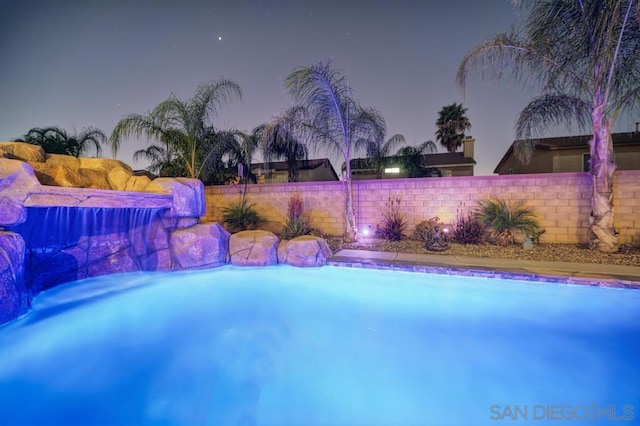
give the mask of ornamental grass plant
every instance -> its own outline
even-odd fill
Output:
[[[389,196],[382,213],[382,222],[376,226],[376,237],[391,241],[399,241],[405,238],[405,231],[407,226],[407,222],[404,216],[400,211],[401,197],[397,196],[394,198]]]

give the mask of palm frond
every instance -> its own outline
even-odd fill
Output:
[[[379,111],[373,108],[365,108],[359,107],[349,121],[349,129],[352,136],[354,151],[362,148],[366,149],[369,145],[374,144],[382,145],[386,136],[386,123],[383,117]]]
[[[148,160],[152,163],[160,162],[168,160],[168,156],[166,150],[161,147],[157,145],[150,145],[145,149],[141,149],[134,152],[133,157],[134,161],[138,161],[144,159]]]
[[[275,159],[285,159],[294,169],[296,161],[308,158],[308,149],[305,144],[301,142],[301,138],[310,135],[310,126],[304,124],[308,121],[306,108],[300,105],[296,105],[287,109],[277,116],[269,123],[260,128],[258,133],[260,138],[260,143],[265,161],[269,162]]]
[[[437,152],[437,148],[436,144],[432,141],[428,140],[419,145],[418,148],[419,152],[423,153],[424,154],[436,153]]]
[[[198,117],[203,117],[205,120],[217,116],[219,108],[225,106],[235,98],[242,99],[242,88],[234,81],[229,79],[221,78],[221,79],[200,85],[197,89],[192,102],[190,106],[193,110],[193,114]]]
[[[97,156],[100,156],[102,151],[101,144],[107,144],[107,138],[105,134],[101,130],[94,127],[88,127],[83,129],[77,137],[81,153],[86,151],[86,146],[89,142],[95,147]]]
[[[130,114],[123,117],[116,125],[109,139],[112,149],[114,155],[116,155],[123,139],[131,137],[139,138],[144,134],[148,140],[161,140],[165,132],[161,124],[155,121],[153,115],[144,116],[137,114]]]
[[[582,76],[567,65],[565,60],[561,60],[540,43],[536,41],[530,42],[520,38],[513,30],[509,33],[498,34],[491,39],[477,46],[467,53],[459,67],[456,79],[460,88],[464,91],[466,87],[466,81],[472,71],[480,70],[481,79],[499,81],[506,77],[525,87],[537,87],[547,81],[557,84],[562,77],[563,83],[570,82],[571,87],[589,91]]]
[[[349,150],[351,142],[348,126],[349,122],[348,117],[357,112],[359,108],[353,100],[350,86],[347,77],[342,75],[331,67],[331,61],[325,62],[295,70],[286,77],[285,84],[291,95],[299,102],[307,108],[309,116],[313,117],[311,123],[313,128],[323,130],[310,132],[316,136],[323,135],[328,139],[323,142],[335,150],[341,151],[343,143]]]
[[[570,129],[572,124],[577,124],[580,129],[586,129],[590,123],[591,105],[581,99],[562,94],[548,94],[533,99],[521,112],[516,120],[515,131],[517,140],[514,146],[516,158],[525,164],[529,162],[531,158],[538,139],[549,127],[565,124]]]
[[[397,147],[406,143],[405,137],[401,134],[395,134],[386,141],[383,145],[381,149],[381,153],[382,153],[386,156],[390,155],[393,149],[397,148]]]

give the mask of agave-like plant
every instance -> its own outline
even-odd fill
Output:
[[[231,233],[246,230],[256,229],[260,224],[264,223],[264,219],[255,208],[255,204],[249,202],[244,196],[238,201],[232,204],[227,207],[223,208],[223,221],[227,226],[228,229]]]
[[[520,200],[509,203],[503,199],[492,197],[493,198],[478,201],[479,208],[476,213],[481,221],[486,225],[490,227],[493,232],[495,240],[498,244],[503,245],[513,244],[514,240],[514,234],[519,232],[523,234],[531,236],[535,239],[544,232],[535,215],[533,209],[524,205],[524,201]]]

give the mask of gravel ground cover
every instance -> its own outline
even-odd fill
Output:
[[[332,238],[327,240],[334,253],[341,249],[353,249],[377,251],[407,253],[437,254],[453,256],[465,256],[544,261],[555,261],[640,266],[640,247],[632,245],[622,245],[617,253],[604,253],[590,249],[586,245],[572,244],[535,244],[532,250],[524,250],[521,245],[501,246],[490,244],[483,244],[479,245],[450,243],[450,249],[444,252],[438,252],[428,251],[420,241],[408,239],[397,241],[390,241],[370,238],[354,242],[346,242],[339,238]]]

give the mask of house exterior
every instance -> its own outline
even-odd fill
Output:
[[[474,159],[474,149],[475,139],[468,137],[463,141],[463,152],[426,154],[422,156],[420,167],[434,169],[438,169],[443,177],[456,176],[473,176],[476,163]],[[370,161],[365,158],[351,159],[352,179],[354,180],[377,179],[375,168],[372,167]],[[406,172],[403,168],[400,156],[383,157],[384,166],[382,177],[383,179],[394,178],[404,178],[408,177]]]
[[[325,181],[338,181],[339,178],[329,159],[325,158],[323,159],[302,160],[298,161],[299,166],[300,182]],[[278,162],[260,163],[252,163],[250,167],[251,171],[257,178],[257,183],[284,183],[288,182],[288,164],[284,161],[276,161]]]
[[[593,135],[546,138],[540,139],[534,150],[531,160],[528,164],[523,164],[515,158],[514,142],[495,168],[494,173],[501,175],[506,174],[552,173],[567,172],[583,172],[589,170],[590,160],[590,150],[588,144]],[[640,169],[640,132],[616,133],[612,134],[615,161],[618,170],[635,170]]]

